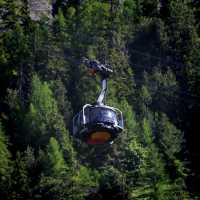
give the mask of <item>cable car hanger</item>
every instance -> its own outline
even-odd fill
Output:
[[[114,139],[118,137],[118,135],[124,130],[124,125],[122,113],[119,109],[106,105],[105,104],[105,98],[107,90],[107,81],[110,75],[113,71],[108,64],[103,64],[96,60],[91,60],[84,58],[82,63],[87,66],[89,71],[91,75],[99,74],[101,78],[101,91],[97,99],[96,103],[92,104],[88,104],[84,105],[81,111],[74,116],[73,121],[73,136],[80,139],[88,144],[99,144],[112,143]]]
[[[102,86],[101,92],[98,98],[96,103],[99,104],[103,104],[107,90],[107,80],[109,77],[112,72],[113,74],[113,70],[110,68],[107,67],[111,67],[108,64],[104,65],[99,62],[100,61],[94,60],[88,60],[86,57],[85,59],[84,57],[83,62],[88,68],[91,75],[96,75],[98,72],[101,77],[101,88]]]

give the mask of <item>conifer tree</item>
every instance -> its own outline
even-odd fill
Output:
[[[30,178],[28,175],[27,167],[22,153],[18,152],[16,154],[16,158],[14,162],[14,165],[11,178],[12,179],[11,190],[9,195],[7,196],[11,199],[27,199],[32,197],[32,195],[30,185]]]
[[[184,194],[184,188],[178,187],[176,187],[174,183],[170,181],[170,178],[168,173],[165,168],[165,163],[163,159],[163,157],[159,150],[159,148],[155,145],[154,141],[154,137],[151,126],[148,120],[144,118],[142,126],[143,126],[144,135],[143,138],[143,152],[144,152],[141,159],[142,160],[141,164],[139,168],[139,176],[136,185],[138,185],[139,186],[134,189],[133,188],[132,196],[138,199],[152,198],[153,199],[176,199],[178,198],[187,199],[187,194]]]
[[[11,179],[12,165],[10,151],[9,153],[7,139],[4,133],[1,121],[0,122],[0,194],[2,198],[6,198],[6,197],[8,194],[9,188],[10,190]]]
[[[186,0],[182,2],[177,0],[167,1],[122,0],[102,1],[96,0],[74,1],[53,1],[53,8],[54,16],[51,22],[47,22],[45,18],[38,22],[30,21],[25,1],[0,0],[0,68],[0,112],[3,123],[0,127],[0,190],[3,198],[14,199],[64,199],[85,200],[110,198],[111,199],[156,199],[161,200],[190,199],[186,191],[185,180],[187,173],[183,159],[184,132],[194,136],[193,131],[191,127],[199,121],[194,115],[199,112],[198,96],[199,92],[199,34],[194,16],[199,14],[193,10],[191,6],[198,5],[195,1]],[[81,62],[83,57],[100,60],[111,65],[114,71],[112,78],[109,82],[106,104],[119,108],[123,112],[125,128],[112,145],[92,146],[75,139],[71,140],[69,133],[73,114],[78,112],[85,103],[94,103],[100,89],[100,82],[99,77],[92,78],[88,76],[86,68]],[[4,105],[9,107],[5,117],[1,111]],[[198,194],[198,184],[192,184],[189,189],[193,188]],[[9,147],[4,132],[9,136]],[[13,152],[11,158],[8,148]],[[9,124],[4,123],[5,118]]]
[[[28,141],[31,145],[32,144],[30,138],[34,137],[34,142],[36,146],[44,145],[48,143],[48,141],[51,136],[55,136],[58,140],[62,146],[62,148],[65,148],[69,139],[67,139],[69,136],[66,131],[63,119],[58,110],[57,104],[49,87],[47,83],[42,83],[36,74],[33,78],[32,85],[32,92],[30,102],[30,108],[28,113],[27,113],[25,121],[27,121],[27,129],[28,127],[30,133],[26,136]]]
[[[51,167],[49,174],[54,177],[55,176],[59,177],[59,173],[61,176],[66,170],[67,172],[66,164],[64,160],[63,154],[61,150],[60,149],[59,145],[55,138],[51,137],[49,141],[49,144],[47,148],[48,154],[47,152],[48,162]]]
[[[38,193],[37,195],[41,196],[42,199],[53,199],[51,198],[58,199],[84,199],[90,191],[93,186],[94,189],[97,185],[98,173],[88,168],[81,165],[76,160],[76,165],[69,164],[65,161],[63,152],[60,146],[55,138],[51,137],[48,145],[46,150],[46,154],[43,154],[41,161],[44,169],[37,189]]]

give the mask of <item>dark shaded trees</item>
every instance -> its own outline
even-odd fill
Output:
[[[85,1],[54,1],[54,17],[51,22],[47,22],[45,17],[39,22],[30,21],[25,2],[19,1],[0,1],[2,13],[0,17],[1,29],[6,30],[1,32],[0,45],[0,116],[2,123],[0,130],[0,174],[3,178],[0,182],[2,194],[7,199],[102,199],[106,198],[115,199],[190,199],[185,183],[188,172],[184,161],[186,148],[192,153],[198,151],[190,138],[193,126],[199,124],[197,115],[199,111],[198,101],[199,91],[199,38],[194,14],[198,17],[198,12],[193,13],[191,1],[147,1],[139,0],[111,1],[87,0]],[[121,109],[124,113],[125,125],[125,130],[112,145],[96,146],[90,146],[71,138],[70,133],[72,116],[86,103],[91,103],[95,102],[99,87],[99,79],[89,77],[81,61],[83,57],[95,59],[111,64],[114,70],[114,75],[109,82],[107,104]],[[189,186],[192,199],[197,193],[197,185],[195,190]],[[195,185],[192,178],[188,185]],[[197,162],[192,156],[192,163]],[[198,174],[198,169],[193,170]],[[9,193],[4,191],[8,188]]]

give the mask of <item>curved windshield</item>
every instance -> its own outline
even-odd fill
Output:
[[[109,123],[116,124],[117,122],[117,117],[115,111],[112,110],[107,108],[99,107],[91,107],[88,109],[86,109],[85,115],[86,117],[86,121],[89,123],[99,123],[97,122]]]

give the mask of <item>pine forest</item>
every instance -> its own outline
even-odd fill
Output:
[[[160,200],[200,200],[200,151],[198,138],[200,109],[200,1],[196,0],[0,0],[0,200]],[[100,76],[91,76],[83,62],[83,58],[99,61],[112,67],[113,72],[108,81],[108,89],[105,104],[122,110],[124,121],[124,129],[113,142],[99,145],[88,144],[72,135],[73,117],[82,109],[83,105],[95,103],[101,89]]]

